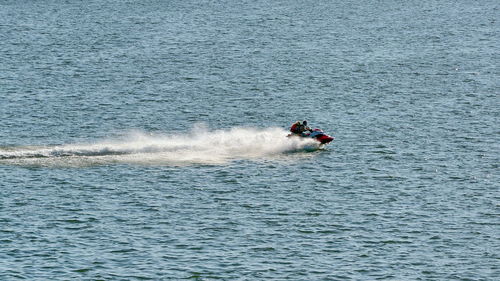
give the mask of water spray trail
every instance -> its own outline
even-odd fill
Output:
[[[218,130],[212,131],[198,126],[184,134],[160,135],[154,135],[143,133],[131,133],[119,139],[101,141],[93,144],[72,144],[55,146],[35,147],[14,147],[0,148],[0,163],[7,163],[23,165],[70,165],[90,165],[116,163],[128,163],[162,165],[216,164],[223,164],[238,159],[254,159],[270,157],[293,151],[299,151],[307,147],[317,147],[316,142],[308,139],[286,138],[287,132],[280,128],[269,128],[262,130],[245,127],[237,127],[226,130]]]

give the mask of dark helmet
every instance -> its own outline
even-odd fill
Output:
[[[305,126],[307,126],[307,120],[305,120],[301,123]]]

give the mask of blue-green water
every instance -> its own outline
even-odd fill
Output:
[[[419,280],[498,280],[500,276],[499,154],[500,150],[499,47],[499,3],[495,1],[151,1],[0,1],[0,280],[9,280]],[[294,121],[304,119],[337,138],[324,151],[304,149],[305,143],[285,138],[287,127]]]

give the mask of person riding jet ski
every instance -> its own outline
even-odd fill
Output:
[[[307,126],[308,123],[307,120],[301,121],[303,122],[298,121],[293,124],[292,125],[290,129],[291,133],[295,135],[302,136],[306,136],[306,131],[312,132],[312,129]]]

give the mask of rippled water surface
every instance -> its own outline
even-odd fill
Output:
[[[390,1],[0,1],[0,280],[500,280],[499,142],[499,5],[497,1]],[[337,139],[321,150],[314,142],[285,138],[289,124],[304,119]]]

